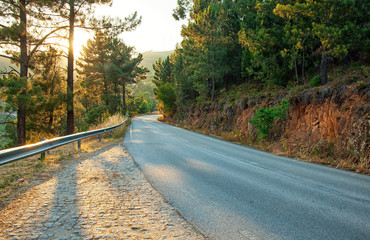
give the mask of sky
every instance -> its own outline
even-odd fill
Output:
[[[172,16],[172,11],[177,5],[177,0],[113,0],[113,4],[112,7],[101,5],[96,7],[95,12],[97,16],[104,16],[119,17],[123,19],[127,16],[137,11],[139,16],[142,16],[142,22],[133,32],[126,32],[120,35],[127,45],[135,47],[137,52],[154,51],[163,51],[174,50],[176,46],[176,43],[180,43],[182,39],[180,34],[182,25],[187,23],[184,21],[176,21]],[[89,37],[89,35],[82,32],[76,33],[75,40],[75,48],[79,49],[83,43],[84,45]]]

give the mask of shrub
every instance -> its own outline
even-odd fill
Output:
[[[174,112],[176,107],[175,103],[176,99],[175,93],[173,89],[173,86],[169,83],[167,83],[157,88],[157,92],[156,90],[157,98],[159,101],[158,108],[162,113],[165,116],[172,116]]]
[[[264,139],[268,137],[270,132],[270,130],[274,123],[274,120],[277,119],[281,118],[282,119],[286,119],[286,113],[289,109],[290,107],[290,103],[286,100],[282,100],[281,104],[270,109],[267,109],[263,107],[259,108],[256,112],[252,120],[248,121],[251,123],[256,127],[259,133],[258,137],[262,139]]]
[[[309,84],[311,88],[312,87],[313,89],[313,87],[317,87],[320,86],[321,81],[320,76],[316,76],[312,78]]]
[[[150,104],[145,100],[143,100],[141,104],[139,110],[138,108],[138,113],[141,114],[147,113],[150,112],[151,108]]]
[[[107,110],[105,106],[100,106],[89,110],[86,115],[85,122],[89,125],[95,125],[100,123],[104,121],[109,114],[108,115]]]

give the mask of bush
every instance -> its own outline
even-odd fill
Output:
[[[135,115],[139,113],[146,113],[146,110],[148,110],[143,108],[147,108],[146,107],[144,102],[144,106],[143,104],[144,100],[146,102],[143,98],[143,97],[136,98],[133,96],[129,96],[126,102],[127,104],[127,113],[131,116]]]
[[[316,87],[320,86],[321,80],[320,76],[316,76],[312,78],[309,84],[311,88],[312,86],[312,88],[314,87]]]
[[[170,83],[166,83],[158,88],[156,92],[157,98],[159,101],[158,108],[162,113],[165,116],[172,116],[176,108],[175,101],[176,103],[176,98],[175,93],[173,89],[173,87]]]
[[[5,133],[6,131],[5,138],[7,139],[7,143],[4,143],[4,144],[3,148],[5,149],[15,147],[17,146],[17,125],[8,123],[5,126]]]
[[[270,132],[270,130],[274,123],[274,120],[277,119],[281,118],[282,119],[286,119],[286,113],[289,109],[290,107],[290,103],[286,100],[282,100],[281,104],[270,109],[267,109],[263,107],[259,108],[254,116],[252,120],[248,121],[251,123],[256,127],[259,133],[258,137],[262,139],[264,139],[268,137]]]
[[[138,108],[138,113],[141,114],[147,113],[150,112],[151,108],[150,104],[145,100],[143,100],[143,102],[141,104],[139,110]]]
[[[88,125],[95,125],[100,123],[104,121],[109,114],[108,115],[107,110],[105,106],[101,106],[91,109],[88,111],[84,120]]]

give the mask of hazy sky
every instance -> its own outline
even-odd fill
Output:
[[[142,16],[142,23],[134,31],[125,33],[120,36],[124,40],[127,45],[135,47],[138,52],[151,51],[149,50],[158,51],[166,51],[175,49],[176,43],[180,43],[182,39],[180,35],[182,25],[186,23],[185,21],[176,21],[172,16],[172,11],[177,5],[177,0],[113,0],[113,7],[101,6],[96,7],[96,15],[106,15],[123,18],[136,11],[138,12],[138,15]]]

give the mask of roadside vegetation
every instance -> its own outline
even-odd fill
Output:
[[[31,143],[38,142],[42,139],[48,139],[87,130],[92,126],[102,123],[109,117],[118,114],[125,116],[152,112],[156,110],[156,101],[154,100],[153,83],[147,80],[148,69],[142,66],[143,56],[135,51],[133,47],[127,46],[119,36],[122,32],[134,30],[141,22],[141,18],[135,12],[123,19],[119,19],[107,17],[95,18],[93,7],[98,4],[109,4],[113,1],[87,1],[83,0],[67,1],[18,1],[0,0],[0,8],[4,10],[0,15],[1,26],[0,33],[0,74],[0,149],[8,148]],[[83,48],[78,58],[73,51],[75,29],[88,31],[95,36]]]
[[[278,0],[264,1],[253,1],[249,0],[233,1],[199,0],[201,1],[178,1],[178,8],[173,11],[175,19],[189,19],[188,25],[184,26],[181,33],[184,39],[172,55],[165,59],[159,59],[153,67],[155,71],[156,96],[162,112],[167,116],[172,116],[175,112],[192,107],[210,105],[222,97],[234,98],[243,94],[257,97],[283,89],[288,89],[297,92],[306,88],[322,86],[337,81],[335,76],[329,75],[330,70],[345,68],[356,64],[361,71],[368,71],[369,54],[369,37],[370,28],[368,24],[369,13],[368,4],[363,1],[344,1],[336,0],[314,1],[282,1]]]
[[[154,81],[156,85],[155,94],[158,101],[158,108],[164,116],[164,121],[177,124],[192,130],[219,135],[226,139],[282,154],[341,168],[349,169],[369,174],[370,164],[368,158],[369,152],[362,145],[366,146],[366,132],[362,134],[362,130],[366,128],[366,120],[357,126],[362,135],[358,136],[365,144],[357,144],[360,151],[349,148],[338,153],[337,148],[340,144],[323,136],[315,145],[305,146],[278,137],[273,129],[286,122],[283,118],[291,105],[295,105],[307,96],[318,102],[322,96],[317,94],[328,95],[325,91],[335,92],[337,98],[341,99],[345,96],[339,96],[346,88],[351,89],[363,99],[370,98],[366,92],[369,88],[369,37],[370,28],[368,23],[369,13],[368,4],[363,1],[344,1],[336,0],[314,1],[287,1],[273,0],[269,1],[233,0],[220,1],[213,0],[179,1],[173,15],[175,19],[188,19],[188,25],[183,27],[182,32],[183,40],[172,55],[165,59],[159,59],[153,66],[155,72]],[[338,106],[342,112],[354,118],[366,119],[366,110],[368,106],[365,99],[365,106]],[[253,113],[242,116],[248,120],[243,126],[250,132],[243,132],[236,124],[240,127],[241,115],[235,121],[237,109],[252,109]],[[358,138],[353,142],[361,142]]]

